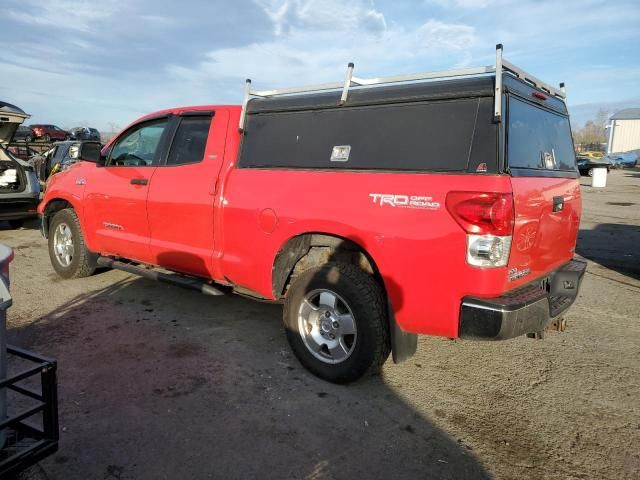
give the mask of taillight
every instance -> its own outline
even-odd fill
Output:
[[[446,205],[447,209],[454,219],[467,234],[467,261],[470,265],[482,267],[497,267],[507,265],[510,251],[514,221],[513,195],[509,193],[477,192],[450,192],[446,198]]]

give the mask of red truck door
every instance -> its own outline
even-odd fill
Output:
[[[148,191],[159,160],[162,156],[167,135],[168,117],[141,122],[122,133],[109,150],[105,167],[97,167],[95,172],[86,180],[84,208],[84,215],[87,225],[87,231],[94,235],[94,249],[104,254],[121,255],[125,257],[144,262],[151,262],[149,246],[149,226],[147,218],[146,205]]]
[[[154,175],[147,202],[148,218],[150,227],[152,263],[169,269],[211,278],[212,274],[211,261],[214,245],[214,197],[218,186],[217,181],[223,158],[228,122],[228,112],[224,110],[184,112],[174,117],[173,139],[169,147],[165,164],[158,167]]]

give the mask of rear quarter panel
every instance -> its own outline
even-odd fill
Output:
[[[223,201],[224,245],[221,265],[226,277],[234,283],[248,288],[272,299],[272,267],[277,253],[290,238],[305,233],[325,233],[344,237],[358,244],[372,257],[382,276],[398,323],[405,331],[453,337],[458,336],[458,316],[461,298],[466,295],[500,295],[506,284],[506,267],[486,270],[472,268],[466,264],[466,235],[445,209],[446,193],[452,190],[511,192],[509,177],[498,175],[464,175],[339,171],[321,171],[258,169],[233,169],[228,173]],[[429,197],[433,208],[417,208],[376,203],[372,194],[387,194]]]

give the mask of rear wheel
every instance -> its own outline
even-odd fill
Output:
[[[87,249],[85,244],[78,217],[73,209],[67,208],[56,213],[51,221],[48,242],[50,261],[57,274],[64,278],[80,278],[90,276],[95,270],[98,256]]]
[[[593,173],[593,168],[590,168],[587,173],[588,173],[588,176],[593,177],[594,171]]]
[[[374,279],[355,265],[345,264],[329,264],[309,269],[296,277],[288,291],[284,309],[284,320],[287,338],[293,351],[301,363],[314,374],[326,380],[337,383],[347,383],[356,380],[366,374],[374,374],[378,372],[390,353],[389,327],[382,290]]]

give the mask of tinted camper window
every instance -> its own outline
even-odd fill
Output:
[[[483,134],[491,129],[491,99],[470,98],[457,100],[356,107],[350,107],[288,112],[273,112],[249,114],[243,143],[239,166],[246,168],[366,169],[418,171],[465,171],[472,162],[469,157],[483,155],[483,162],[495,162],[495,153],[487,159],[486,152],[495,152],[495,134]],[[483,135],[473,138],[477,120],[489,125],[482,128]],[[490,144],[488,148],[482,142]]]
[[[575,171],[575,155],[568,118],[564,116],[523,101],[511,96],[509,102],[507,142],[507,154],[510,167],[532,169],[568,170]]]

